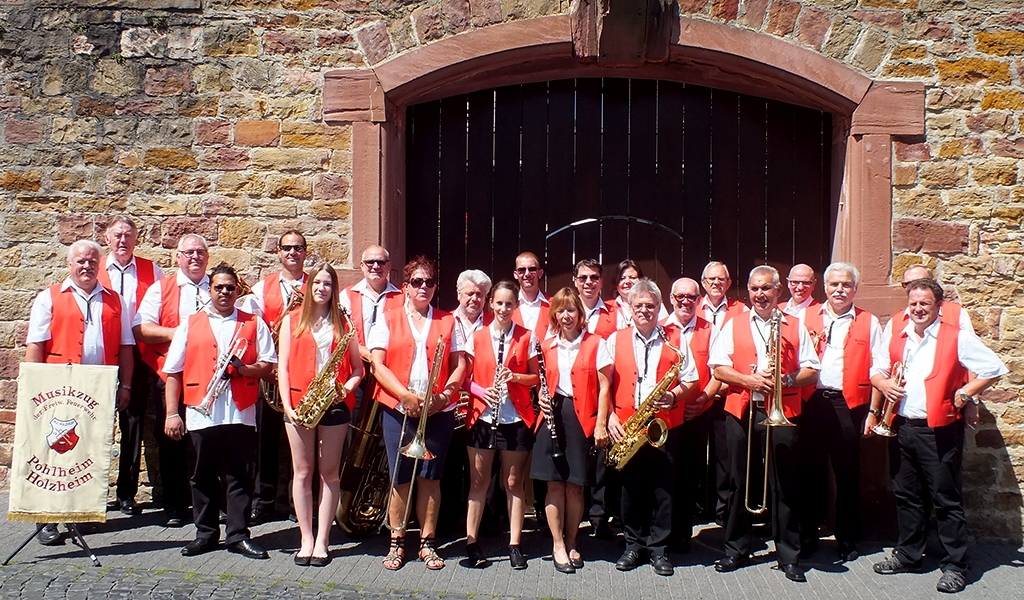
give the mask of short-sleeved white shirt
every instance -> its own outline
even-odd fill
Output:
[[[87,293],[73,284],[69,276],[61,284],[61,293],[71,288],[79,309],[85,320],[82,353],[82,365],[104,365],[104,351],[102,321],[102,312],[103,308],[102,293],[115,294],[98,283],[91,293]],[[53,309],[51,291],[47,288],[38,294],[31,309],[26,343],[44,342],[52,339]],[[128,318],[122,301],[120,345],[134,345],[134,339]]]

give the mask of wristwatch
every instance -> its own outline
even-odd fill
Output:
[[[963,404],[961,409],[969,403],[972,403],[976,405],[980,403],[978,398],[973,396],[968,395],[962,388],[958,392],[959,397]]]
[[[786,388],[793,387],[794,379],[792,375],[788,373],[783,375],[782,380],[783,387]]]
[[[870,408],[868,412],[873,415],[880,419],[883,418],[883,414],[881,410],[874,408]]]

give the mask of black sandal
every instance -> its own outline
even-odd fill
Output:
[[[429,570],[439,570],[445,568],[445,562],[436,552],[434,545],[434,538],[430,537],[420,539],[419,557],[426,565]]]
[[[389,552],[383,560],[382,564],[385,569],[395,571],[399,570],[404,564],[405,560],[404,554],[405,544],[405,539],[403,535],[402,537],[391,537],[390,540]]]

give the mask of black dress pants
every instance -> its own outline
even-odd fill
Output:
[[[627,550],[640,551],[646,549],[651,557],[665,556],[672,529],[673,500],[676,484],[674,459],[678,444],[679,427],[670,431],[665,444],[660,449],[647,444],[643,445],[621,471],[621,506],[626,546]],[[615,471],[609,466],[605,472]]]
[[[850,409],[841,392],[819,389],[804,403],[800,419],[799,431],[803,484],[801,515],[801,533],[804,539],[817,539],[819,526],[826,516],[828,464],[830,458],[836,483],[835,536],[838,542],[854,543],[860,539],[859,497],[860,493],[860,441],[869,403]]]
[[[963,509],[961,472],[964,440],[964,423],[962,419],[944,427],[929,428],[925,419],[905,419],[896,417],[897,436],[890,442],[890,464],[896,501],[899,540],[894,551],[904,564],[919,564],[925,550],[929,500],[935,511],[938,537],[946,553],[940,561],[942,571],[952,570],[964,573],[967,569],[967,532],[965,514]]]
[[[708,438],[709,446],[708,452],[709,462],[707,478],[708,484],[708,492],[706,502],[707,510],[717,523],[724,524],[728,518],[731,489],[731,478],[729,448],[726,423],[727,415],[724,408],[725,403],[724,398],[719,397],[715,399],[710,411],[710,430]]]
[[[708,468],[708,439],[711,425],[712,409],[708,410],[672,430],[671,435],[678,437],[678,448],[675,456],[676,476],[676,492],[674,496],[673,511],[672,542],[678,543],[691,539],[694,520],[699,503],[703,504],[699,494],[702,489],[702,479]]]
[[[290,460],[290,446],[286,443],[281,443],[281,435],[283,428],[283,415],[272,409],[261,395],[256,407],[257,433],[259,450],[258,455],[256,493],[254,500],[254,507],[271,515],[275,514],[275,509],[280,472],[279,464],[283,453]]]
[[[177,441],[165,436],[164,431],[166,412],[164,399],[165,383],[157,376],[155,380],[156,398],[156,421],[154,432],[159,451],[160,480],[162,488],[162,501],[164,510],[175,510],[183,513],[190,505],[190,498],[187,467],[189,436],[184,436]],[[178,413],[184,424],[185,420],[185,406],[179,402]]]
[[[119,500],[134,499],[137,493],[142,451],[142,430],[150,398],[154,391],[154,382],[155,374],[149,366],[141,360],[141,355],[137,346],[133,346],[134,368],[131,382],[130,401],[126,409],[118,412],[120,438],[116,495]],[[163,421],[159,421],[158,426],[163,428]]]
[[[798,444],[798,427],[771,427],[771,455],[767,465],[769,478],[768,502],[773,515],[772,529],[776,547],[777,560],[780,564],[797,563],[800,549],[799,521],[796,509],[800,494]],[[732,557],[746,557],[750,555],[752,543],[752,514],[745,509],[748,419],[746,413],[742,420],[728,414],[726,422],[729,447],[732,480],[728,519],[725,530],[725,553]],[[760,424],[765,418],[764,408],[757,408],[755,413],[752,458],[756,465],[762,464],[765,445],[766,426]],[[752,474],[751,504],[757,504],[763,489],[763,470],[754,467]],[[792,423],[799,423],[799,418],[789,418]]]
[[[220,474],[224,473],[226,488],[226,543],[230,544],[249,538],[249,523],[252,505],[257,438],[255,427],[238,424],[216,426],[189,432],[196,450],[196,464],[192,479],[193,516],[197,531],[196,539],[206,542],[219,540],[219,519],[221,489]]]
[[[611,518],[619,516],[620,510],[619,502],[621,495],[621,488],[620,473],[612,468],[605,465],[606,449],[600,447],[597,451],[593,477],[594,484],[591,489],[592,503],[588,514],[591,523],[595,528],[603,522],[607,523]]]

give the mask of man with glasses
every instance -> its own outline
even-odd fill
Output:
[[[120,449],[116,490],[116,499],[108,505],[108,509],[118,510],[127,515],[137,515],[142,512],[134,500],[137,492],[142,450],[142,425],[152,391],[154,374],[151,368],[142,360],[139,346],[133,346],[134,367],[132,381],[125,384],[130,391],[131,399],[127,408],[118,413],[120,434]],[[138,231],[134,222],[126,216],[118,216],[109,225],[105,234],[106,242],[110,250],[97,274],[98,281],[107,289],[118,293],[122,298],[129,328],[134,319],[137,309],[149,287],[164,277],[163,271],[152,261],[133,255],[138,241]]]
[[[166,378],[163,368],[171,341],[180,324],[210,302],[209,279],[206,273],[209,257],[208,245],[204,238],[196,234],[186,234],[178,241],[176,257],[179,270],[175,276],[166,278],[148,288],[135,316],[133,328],[136,339],[144,345],[141,352],[142,358],[159,376],[160,380],[156,382],[158,394],[163,395]],[[186,442],[183,438],[173,439],[165,435],[165,423],[184,420],[184,408],[180,407],[178,412],[164,413],[165,403],[158,402],[157,425],[154,432],[159,448],[165,527],[180,527],[184,525],[190,500],[188,490]]]
[[[299,230],[291,229],[280,235],[277,252],[282,269],[266,276],[253,286],[252,295],[255,302],[255,313],[263,318],[270,330],[274,331],[284,314],[286,308],[291,305],[296,293],[301,294],[306,276],[304,269],[307,252],[306,238]],[[251,525],[257,525],[274,519],[279,475],[279,461],[291,455],[289,445],[280,443],[283,421],[282,416],[273,410],[264,402],[258,402],[256,408],[256,417],[259,448],[256,494],[251,516]],[[267,379],[272,386],[276,386],[277,371],[275,366]]]
[[[575,265],[573,276],[576,288],[583,303],[586,312],[585,317],[588,332],[606,338],[616,331],[617,325],[616,313],[606,306],[601,297],[603,282],[601,263],[594,259],[583,259]]]
[[[820,308],[821,304],[813,298],[813,289],[816,282],[815,272],[811,267],[805,264],[797,264],[791,268],[787,279],[787,283],[790,294],[790,298],[782,310],[787,314],[796,316],[802,324],[807,312]]]
[[[362,252],[360,264],[364,279],[346,289],[340,300],[342,306],[348,309],[356,329],[360,353],[365,362],[370,362],[370,353],[366,346],[366,334],[384,313],[402,306],[404,300],[403,291],[391,283],[388,278],[390,267],[390,256],[387,250],[380,246],[375,245],[367,248]]]
[[[544,271],[541,267],[537,256],[531,252],[523,252],[516,258],[513,276],[520,286],[518,306],[513,313],[513,321],[529,330],[533,331],[535,336],[539,340],[543,340],[547,336],[549,301],[540,289],[540,282],[544,275]]]
[[[236,301],[240,294],[237,275],[231,267],[223,264],[214,268],[209,277],[210,303],[184,320],[173,336],[163,369],[167,376],[165,400],[167,415],[186,414],[184,423],[181,418],[168,418],[164,427],[166,437],[180,441],[188,431],[197,455],[191,480],[196,538],[180,550],[183,556],[196,556],[216,549],[220,537],[219,510],[223,476],[226,501],[225,540],[229,551],[252,559],[269,559],[268,553],[250,540],[249,523],[254,483],[253,478],[257,447],[256,412],[259,378],[266,376],[277,359],[270,330],[260,317],[237,310]]]
[[[714,378],[708,365],[709,352],[718,335],[718,330],[698,314],[696,309],[700,299],[698,283],[690,278],[680,278],[673,283],[670,295],[673,311],[663,323],[670,341],[679,347],[685,343],[689,349],[698,373],[698,395],[684,404],[682,425],[678,428],[679,446],[676,463],[677,492],[674,498],[672,544],[681,554],[690,551],[693,523],[698,503],[703,504],[699,494],[706,479],[708,464],[708,439],[711,427],[711,408],[722,384]]]
[[[706,294],[701,300],[697,309],[699,313],[715,327],[720,330],[730,319],[748,310],[746,306],[737,300],[727,298],[726,294],[731,287],[732,281],[727,267],[724,263],[717,261],[711,261],[705,267],[702,274],[702,283]]]

